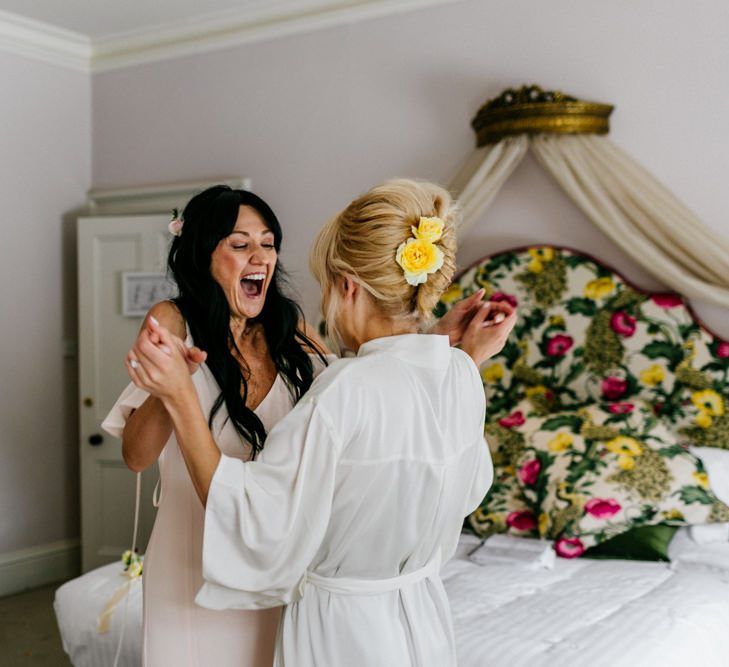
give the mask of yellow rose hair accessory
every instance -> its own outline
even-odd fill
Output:
[[[419,223],[418,227],[411,227],[414,238],[427,241],[434,243],[438,241],[442,238],[444,224],[443,220],[437,217],[420,217]]]
[[[442,238],[444,223],[439,217],[421,217],[417,228],[411,227],[414,238],[409,239],[398,247],[396,255],[396,260],[404,272],[405,279],[410,285],[417,286],[425,282],[428,275],[437,272],[442,266],[444,262],[444,256],[442,250],[434,243]]]

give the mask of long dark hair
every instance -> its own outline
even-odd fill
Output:
[[[207,364],[222,391],[211,408],[208,422],[211,429],[214,416],[224,403],[237,432],[252,445],[254,458],[263,447],[267,431],[258,416],[246,406],[248,391],[247,380],[231,350],[239,351],[230,328],[230,309],[223,290],[211,274],[211,256],[221,240],[230,235],[234,229],[241,204],[256,210],[274,236],[274,248],[280,253],[282,232],[278,219],[267,203],[251,192],[218,185],[205,190],[192,198],[183,211],[184,223],[181,234],[174,239],[168,257],[168,267],[178,287],[179,295],[174,301],[189,326],[195,344],[207,352]],[[308,390],[313,380],[313,366],[308,352],[316,353],[326,363],[318,348],[298,327],[303,317],[302,310],[294,300],[284,294],[285,274],[278,261],[265,298],[263,310],[254,321],[262,324],[269,352],[279,373],[283,375],[296,402]]]

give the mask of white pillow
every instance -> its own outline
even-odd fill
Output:
[[[709,476],[712,492],[723,502],[729,505],[729,449],[721,449],[713,447],[695,447],[691,446],[689,451],[695,456],[701,460]]]
[[[701,460],[708,474],[712,492],[721,501],[729,506],[729,450],[710,447],[690,447],[691,453]],[[690,526],[689,531],[691,539],[698,544],[704,544],[729,541],[729,522],[719,524],[713,524]]]
[[[699,566],[711,567],[716,577],[716,570],[724,570],[729,578],[729,542],[716,542],[700,545],[692,540],[688,528],[680,528],[670,543],[668,551],[672,569],[681,569],[685,567],[693,568]]]

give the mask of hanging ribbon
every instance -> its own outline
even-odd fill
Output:
[[[101,634],[107,633],[110,629],[112,616],[119,603],[124,599],[124,607],[121,624],[121,629],[114,660],[113,665],[117,667],[121,652],[126,626],[129,594],[136,581],[141,581],[142,571],[142,558],[136,552],[138,532],[141,489],[141,473],[136,473],[136,480],[134,522],[132,544],[131,549],[125,552],[122,557],[125,568],[123,574],[128,579],[122,585],[117,588],[103,609],[97,621],[97,632]]]

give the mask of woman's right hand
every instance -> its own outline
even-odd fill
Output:
[[[130,356],[139,352],[139,346],[143,340],[147,340],[168,354],[172,354],[170,348],[162,343],[158,331],[155,327],[160,327],[159,323],[153,315],[148,315],[144,325],[140,331],[135,343],[130,351]],[[194,374],[202,363],[206,360],[208,354],[195,346],[191,347],[187,347],[182,339],[177,336],[170,334],[173,343],[185,358],[190,375]]]
[[[182,340],[177,337],[151,317],[149,323],[149,328],[145,328],[128,354],[125,361],[130,377],[135,385],[161,400],[167,408],[167,402],[191,391],[194,393],[193,382],[190,376],[190,368],[200,366],[195,359],[188,360],[187,349]]]
[[[127,466],[135,472],[140,472],[154,463],[158,458],[173,429],[173,424],[167,409],[161,400],[152,394],[137,409],[132,411],[126,422],[122,436],[122,453]],[[131,378],[135,385],[139,386],[135,381],[137,373],[129,365],[130,358],[137,360],[143,343],[164,350],[167,354],[183,352],[186,365],[186,375],[192,375],[207,356],[197,348],[187,348],[183,340],[186,332],[185,322],[177,308],[170,302],[166,301],[153,305],[125,362]],[[171,333],[167,340],[167,344],[163,343],[160,333],[155,331],[152,320],[161,322]]]

